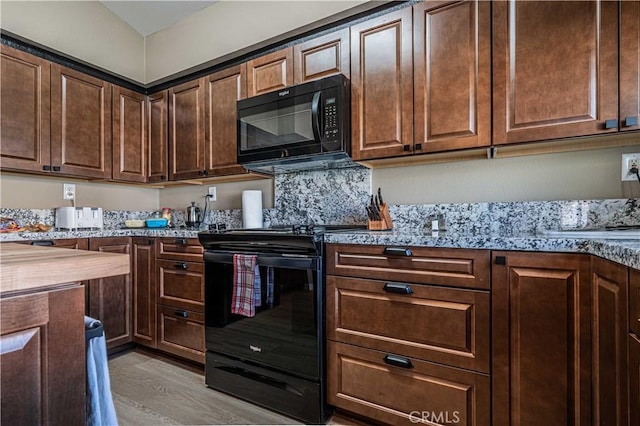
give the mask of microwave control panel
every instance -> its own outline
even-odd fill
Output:
[[[338,140],[338,122],[337,113],[338,115],[336,99],[335,97],[331,97],[326,99],[324,103],[324,138],[326,142],[333,142]]]

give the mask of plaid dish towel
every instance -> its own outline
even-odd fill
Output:
[[[231,313],[251,317],[255,316],[255,305],[254,292],[256,265],[256,255],[250,255],[234,254],[233,261],[234,269],[233,288]]]
[[[255,307],[259,307],[262,306],[262,296],[261,279],[260,274],[259,267],[256,263],[254,273],[255,278],[254,279],[254,303]]]
[[[273,307],[274,299],[274,268],[272,267],[268,267],[267,270],[267,283],[266,287],[267,291],[267,303],[269,307]]]

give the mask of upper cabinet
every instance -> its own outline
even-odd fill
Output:
[[[290,47],[247,61],[247,68],[248,96],[250,97],[274,91],[289,86],[293,85],[293,48]]]
[[[412,8],[404,8],[399,10],[361,23],[351,27],[351,56],[352,156],[355,160],[388,157],[413,153],[413,127]]]
[[[521,1],[493,2],[493,144],[502,144],[614,132],[618,130],[618,2],[572,1]],[[638,57],[636,32],[635,73],[636,96],[638,80],[637,69]],[[635,110],[637,115],[638,101],[636,97]],[[639,26],[636,15],[635,27]]]
[[[0,155],[2,163],[2,168],[30,171],[51,170],[50,151],[50,72],[51,66],[48,61],[2,45],[0,51],[1,55],[0,88],[0,117],[2,130],[0,134]]]
[[[293,46],[294,52],[294,84],[298,84],[337,74],[344,74],[348,79],[350,75],[349,35],[349,28],[340,30]]]
[[[170,180],[178,180],[202,177],[206,176],[204,159],[205,141],[205,79],[201,78],[172,87],[169,91],[169,134]]]
[[[119,180],[137,182],[146,182],[147,174],[147,157],[149,152],[147,144],[146,130],[146,96],[117,86],[113,86],[113,118],[112,122],[113,128],[113,163],[112,176],[114,180]]]
[[[209,176],[223,175],[244,173],[244,169],[237,163],[237,101],[247,97],[246,63],[217,72],[206,77],[206,102],[205,106],[206,122],[206,150],[205,155],[206,166]]]
[[[413,9],[413,22],[414,110],[415,152],[434,152],[491,145],[491,94],[490,90],[491,72],[491,3],[484,1],[461,1],[442,7],[434,7],[433,2],[424,2],[416,4]]]
[[[51,70],[51,155],[54,170],[58,169],[63,174],[95,178],[111,179],[111,84],[77,71],[52,63]]]
[[[168,156],[167,152],[168,144],[168,91],[166,90],[147,96],[147,105],[146,109],[147,115],[146,125],[147,125],[148,163],[147,167],[148,173],[147,178],[147,182],[163,182],[168,180]]]
[[[636,1],[621,1],[620,55],[620,130],[624,131],[640,129],[640,2]]]

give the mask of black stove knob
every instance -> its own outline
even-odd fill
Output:
[[[223,232],[227,230],[226,225],[225,223],[218,223],[217,226],[217,228],[219,232]]]
[[[292,230],[293,234],[298,235],[301,233],[301,226],[299,225],[293,225]]]
[[[315,230],[313,224],[308,224],[306,227],[306,233],[309,235],[313,235]]]

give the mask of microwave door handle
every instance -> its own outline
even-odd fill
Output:
[[[312,128],[315,140],[315,141],[320,142],[321,140],[319,118],[320,120],[320,105],[321,91],[319,91],[314,93],[312,101],[311,109],[312,117]]]

